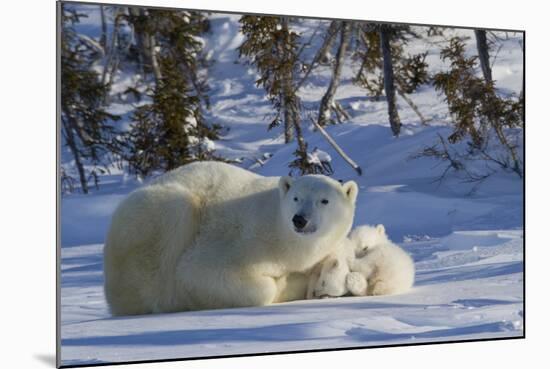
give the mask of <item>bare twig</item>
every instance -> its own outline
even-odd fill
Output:
[[[501,50],[503,46],[501,43],[498,48],[493,57],[493,59],[491,63],[491,69],[493,68],[499,53],[500,53]]]
[[[460,154],[449,147],[442,136],[438,133],[439,142],[431,146],[425,147],[422,151],[411,156],[410,159],[416,159],[422,157],[431,157],[439,160],[439,163],[447,163],[447,165],[441,174],[432,181],[432,183],[438,183],[439,187],[451,169],[456,172],[460,172],[462,178],[461,183],[472,183],[474,185],[467,195],[473,194],[482,183],[498,171],[491,167],[486,163],[490,162],[495,163],[503,168],[510,169],[510,165],[490,155],[483,149],[479,151],[481,157],[470,154],[472,153]],[[470,170],[464,163],[468,161],[477,161],[482,159],[485,163],[486,171],[484,172]]]
[[[426,124],[433,119],[429,118],[431,119],[426,119],[420,111],[417,105],[413,102],[411,98],[409,98],[400,88],[396,88],[398,93],[417,115],[423,125],[428,125]]]

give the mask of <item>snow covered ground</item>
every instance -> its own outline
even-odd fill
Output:
[[[61,358],[64,365],[212,356],[261,352],[275,352],[343,347],[360,347],[423,342],[523,336],[523,182],[515,174],[500,172],[476,186],[451,173],[443,182],[434,181],[445,168],[431,158],[410,159],[415,153],[436,142],[437,134],[446,136],[450,133],[448,111],[441,97],[429,85],[412,95],[420,110],[432,120],[428,126],[421,126],[414,112],[399,99],[403,133],[398,139],[392,137],[387,121],[386,102],[366,99],[364,91],[351,84],[352,68],[347,64],[336,98],[353,116],[346,124],[327,127],[328,132],[363,169],[361,178],[336,154],[319,133],[308,129],[304,135],[311,149],[317,147],[331,155],[334,178],[357,181],[360,187],[355,224],[384,224],[390,237],[413,256],[417,270],[416,286],[407,294],[378,297],[352,297],[291,302],[272,306],[113,318],[109,315],[103,293],[102,258],[103,241],[112,211],[125,195],[142,184],[118,168],[102,177],[99,189],[94,189],[90,195],[72,194],[63,196],[61,202]],[[212,14],[212,33],[205,44],[214,62],[210,74],[212,108],[207,118],[228,128],[221,140],[215,142],[216,152],[222,156],[242,159],[242,166],[264,175],[287,175],[295,144],[285,145],[278,129],[268,132],[266,115],[272,112],[263,90],[254,86],[256,72],[252,67],[235,63],[242,37],[238,31],[237,15]],[[522,59],[519,35],[512,35],[503,45],[493,67],[494,76],[501,91],[518,93],[521,87]],[[328,82],[329,70],[320,66],[301,91],[305,109],[315,111]],[[408,46],[415,51],[429,51],[428,60],[433,70],[440,68],[437,45],[413,43]],[[91,16],[80,29],[92,37],[98,36],[98,17],[93,7],[83,7]],[[303,21],[302,29],[307,35],[317,26],[317,20]],[[120,88],[129,77],[121,73],[113,88]],[[133,107],[120,104],[114,107],[120,113],[129,113]],[[69,168],[73,165],[65,150],[62,155],[63,164]],[[475,52],[475,42],[469,40],[469,52]]]
[[[273,352],[440,341],[523,336],[523,275],[522,230],[504,231],[472,231],[456,232],[444,238],[415,241],[404,244],[405,249],[414,256],[418,272],[416,284],[412,291],[402,295],[375,297],[350,297],[290,302],[272,306],[113,318],[109,316],[102,289],[101,244],[96,244],[63,248],[62,254],[62,359],[64,365],[158,359],[199,357],[260,352]]]

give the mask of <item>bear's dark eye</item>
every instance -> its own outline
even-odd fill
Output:
[[[326,205],[327,204],[330,202],[326,199],[323,199],[321,202],[321,203]]]
[[[298,198],[296,197],[294,197],[294,201],[297,202],[298,200]]]

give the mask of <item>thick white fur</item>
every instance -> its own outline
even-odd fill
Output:
[[[131,193],[119,206],[113,216],[104,251],[105,292],[112,314],[118,315],[263,305],[287,299],[305,292],[303,278],[297,278],[298,283],[292,283],[291,274],[306,272],[333,251],[350,230],[353,219],[358,186],[352,181],[342,184],[324,176],[305,176],[294,180],[289,177],[264,177],[230,165],[216,162],[202,162],[187,165],[167,173],[152,183]],[[310,233],[297,233],[291,219],[298,213],[303,214],[310,221],[304,229]]]
[[[367,279],[360,273],[350,271],[350,267],[355,261],[355,244],[349,239],[345,237],[340,243],[337,249],[317,265],[314,268],[310,274],[306,297],[308,299],[338,297],[350,294],[356,296],[363,296],[367,294]]]
[[[367,295],[379,295],[396,294],[404,292],[410,289],[414,285],[415,272],[414,263],[412,259],[403,249],[391,242],[387,236],[383,225],[377,225],[376,227],[368,226],[361,226],[354,229],[350,235],[351,240],[355,246],[356,259],[350,266],[351,270],[360,273],[367,278],[368,284]]]
[[[329,255],[312,270],[309,279],[306,297],[310,299],[314,298],[335,297],[347,295],[361,296],[370,295],[382,295],[402,293],[410,289],[414,282],[415,271],[413,262],[409,255],[398,246],[392,243],[388,238],[383,225],[374,227],[366,225],[355,228],[348,238],[343,239],[340,244],[333,253]]]

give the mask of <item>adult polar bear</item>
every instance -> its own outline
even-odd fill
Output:
[[[331,252],[349,232],[352,225],[358,188],[353,180],[343,184],[324,176],[310,175],[294,179],[287,177],[264,177],[228,164],[213,162],[198,162],[181,167],[162,176],[149,185],[132,192],[119,206],[113,216],[104,251],[105,293],[113,315],[123,315],[246,306],[259,306],[290,299],[306,292],[287,290],[304,287],[300,280],[287,283],[287,276],[305,272]]]

